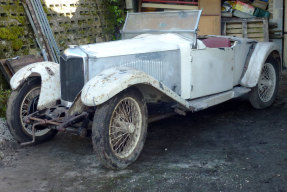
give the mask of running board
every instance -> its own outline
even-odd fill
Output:
[[[200,98],[189,101],[188,100],[189,105],[189,109],[191,109],[191,111],[199,111],[210,107],[224,102],[229,100],[243,95],[251,91],[251,89],[250,88],[240,87],[236,87],[231,90],[226,92],[225,92],[213,95]]]

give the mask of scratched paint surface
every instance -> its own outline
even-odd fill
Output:
[[[82,91],[81,99],[84,104],[88,106],[94,106],[103,103],[121,91],[133,85],[142,84],[148,84],[162,92],[180,103],[185,103],[186,107],[188,105],[186,101],[167,87],[152,77],[143,72],[131,68],[122,67],[118,68],[113,68],[105,70],[101,73],[89,81],[84,87]]]
[[[59,64],[51,62],[40,62],[38,63],[31,64],[27,66],[26,66],[17,72],[11,79],[10,84],[12,89],[15,90],[20,87],[21,84],[24,83],[27,78],[32,75],[37,75],[41,77],[41,90],[40,97],[38,103],[38,109],[40,110],[45,108],[46,107],[50,107],[55,104],[56,100],[59,100],[61,95],[60,83]]]
[[[270,54],[272,51],[277,50],[279,53],[279,49],[276,44],[272,43],[265,42],[263,43],[257,43],[257,44],[254,51],[252,55],[247,69],[243,77],[242,76],[241,82],[240,84],[247,87],[253,87],[257,85],[263,64],[264,64],[267,58]]]

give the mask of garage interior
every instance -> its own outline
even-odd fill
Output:
[[[41,30],[40,26],[29,25],[36,22],[35,15],[31,14],[27,15],[28,12],[33,13],[32,5],[27,4],[23,7],[20,2],[1,0],[0,9],[0,16],[3,20],[1,29],[4,31],[9,28],[11,32],[16,31],[18,38],[2,35],[0,47],[1,52],[0,59],[0,71],[8,83],[12,75],[22,67],[30,63],[46,60],[58,62],[57,57],[69,44],[84,44],[107,41],[112,38],[104,34],[109,23],[105,19],[106,14],[104,9],[99,1],[82,1],[76,0],[59,3],[53,0],[43,0],[43,7],[47,17],[47,25],[44,25],[50,33],[46,34]],[[251,38],[258,41],[271,41],[276,43],[281,49],[284,60],[284,67],[287,62],[287,57],[283,49],[286,49],[286,30],[286,10],[284,11],[285,1],[281,0],[256,0],[250,1],[246,0],[236,1],[208,0],[143,0],[139,1],[133,0],[126,0],[123,4],[128,12],[152,11],[193,10],[203,9],[203,11],[200,21],[198,35],[224,35]],[[19,59],[10,60],[20,55]],[[16,12],[11,8],[17,6]],[[42,52],[44,46],[46,54]],[[48,35],[48,39],[42,36]],[[37,38],[37,44],[34,37],[34,36]]]
[[[260,111],[252,110],[245,97],[193,114],[189,114],[185,117],[176,116],[150,125],[147,141],[143,153],[137,162],[128,169],[120,171],[111,171],[102,168],[94,156],[89,138],[81,138],[71,135],[60,134],[51,142],[34,147],[20,148],[17,143],[12,142],[2,143],[1,137],[9,134],[1,129],[6,126],[4,119],[0,118],[0,183],[1,191],[105,191],[244,191],[276,191],[280,192],[287,191],[287,165],[286,125],[287,105],[287,77],[284,71],[285,75],[281,81],[281,87],[278,98],[271,108]],[[268,41],[274,42],[281,47],[285,67],[287,67],[287,12],[285,8],[287,0],[269,0],[259,5],[264,11],[260,17],[253,17],[253,13],[244,13],[253,7],[242,11],[232,8],[232,12],[224,9],[223,2],[219,0],[125,0],[125,9],[130,12],[151,11],[186,10],[203,9],[199,30],[199,35],[226,35],[253,38],[261,42]],[[109,36],[104,35],[104,18],[94,14],[103,15],[103,12],[87,14],[90,5],[101,9],[97,1],[83,1],[83,7],[77,12],[72,1],[43,0],[51,28],[59,51],[63,51],[67,43],[76,44],[97,43],[110,40]],[[5,38],[0,35],[0,72],[6,82],[10,80],[13,74],[23,67],[31,63],[54,58],[47,52],[47,58],[44,58],[36,42],[25,40],[35,36],[27,17],[27,22],[18,22],[19,18],[26,17],[24,8],[7,15],[6,11],[3,7],[7,2],[12,3],[17,2],[12,0],[0,0],[0,22],[0,30],[11,24],[25,30],[18,38],[23,39],[23,44],[18,45],[13,37]],[[242,0],[241,2],[252,6],[252,2]],[[13,50],[9,50],[8,45],[15,46]]]

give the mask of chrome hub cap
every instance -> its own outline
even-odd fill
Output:
[[[138,141],[139,141],[142,123],[142,116],[141,112],[140,107],[137,102],[137,101],[130,97],[128,97],[121,100],[116,106],[112,114],[109,130],[109,140],[111,148],[115,155],[121,158],[125,158],[131,155],[137,145]]]
[[[265,63],[262,70],[258,84],[258,91],[259,97],[263,102],[267,102],[270,101],[274,93],[276,84],[276,73],[274,68],[272,64],[268,63]]]

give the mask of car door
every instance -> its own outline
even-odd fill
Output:
[[[234,63],[234,51],[233,47],[211,48],[206,47],[202,49],[191,49],[191,86],[190,99],[201,97],[218,93],[223,92],[229,90],[233,88]]]

